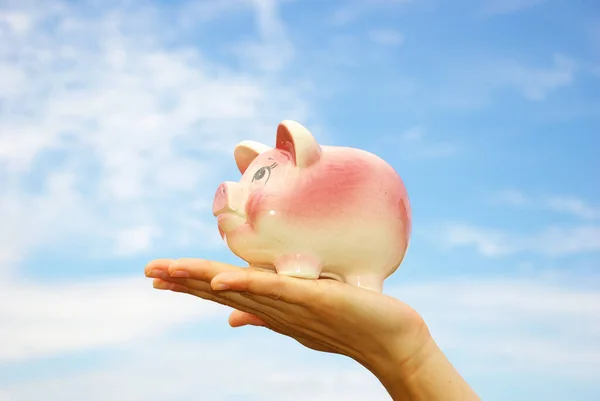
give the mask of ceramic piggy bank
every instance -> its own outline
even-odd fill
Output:
[[[320,146],[306,128],[294,121],[284,121],[278,125],[275,148],[251,141],[245,141],[236,146],[233,156],[242,175],[240,182],[224,182],[217,189],[213,205],[213,211],[222,237],[233,252],[256,268],[275,270],[278,274],[308,279],[331,278],[381,293],[384,280],[397,270],[403,259],[408,246],[411,227],[411,214],[408,196],[402,180],[392,167],[374,154],[349,147]]]

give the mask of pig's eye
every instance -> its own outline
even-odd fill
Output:
[[[274,163],[272,165],[268,166],[264,166],[257,170],[254,175],[252,181],[258,181],[262,180],[266,177],[265,181],[265,185],[268,180],[271,174],[271,169],[275,168],[278,164]]]
[[[253,179],[253,181],[258,181],[264,178],[267,174],[268,172],[270,176],[270,172],[268,168],[266,167],[262,167],[254,174]]]

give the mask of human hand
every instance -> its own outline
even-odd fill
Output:
[[[379,377],[380,370],[388,370],[391,365],[396,369],[414,367],[412,362],[423,348],[432,341],[426,326],[419,314],[403,302],[389,296],[328,279],[310,280],[289,277],[250,268],[242,268],[221,263],[197,259],[158,259],[149,263],[145,270],[146,276],[154,278],[154,288],[189,294],[235,308],[228,321],[232,327],[248,325],[262,326],[295,339],[311,349],[345,355],[356,360]]]

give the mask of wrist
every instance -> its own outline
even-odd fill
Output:
[[[439,400],[450,401],[475,401],[480,399],[454,368],[432,337],[426,324],[422,321],[421,325],[413,329],[410,335],[399,336],[394,340],[388,342],[386,352],[380,354],[363,364],[379,379],[394,401],[402,401],[422,400],[435,401]]]
[[[421,344],[408,356],[398,357],[404,353],[392,349],[387,359],[382,359],[373,365],[371,371],[380,381],[394,400],[405,400],[422,399],[415,396],[419,389],[414,387],[418,382],[420,377],[427,368],[430,360],[435,358],[437,353],[441,352],[435,343],[428,331],[423,336]]]
[[[360,343],[360,347],[354,349],[350,356],[373,373],[382,381],[393,375],[395,381],[406,381],[418,370],[433,350],[435,344],[427,326],[422,318],[416,311],[412,310],[408,315],[403,316],[402,324],[387,332],[382,330],[372,331],[372,335]]]
[[[440,351],[431,335],[427,326],[423,321],[417,327],[416,323],[413,331],[405,335],[396,337],[387,342],[384,352],[374,355],[365,365],[382,383],[390,392],[391,390],[409,392],[413,380],[423,369],[427,365],[429,360],[436,355]]]

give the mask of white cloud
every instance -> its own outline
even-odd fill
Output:
[[[3,389],[13,401],[34,401],[44,394],[60,393],[60,399],[66,401],[118,399],[124,401],[142,400],[155,401],[170,399],[186,399],[220,401],[235,399],[275,401],[299,401],[308,399],[318,401],[342,400],[357,401],[367,399],[375,401],[389,400],[389,396],[372,375],[349,362],[345,364],[335,363],[332,357],[323,356],[319,361],[329,363],[319,366],[306,360],[305,353],[311,352],[282,339],[274,338],[265,332],[262,336],[244,336],[231,341],[210,341],[145,342],[127,349],[125,354],[109,366],[67,374],[56,374],[44,379],[30,381]]]
[[[392,292],[418,310],[425,318],[438,342],[453,355],[465,360],[472,358],[473,362],[466,363],[464,367],[471,374],[476,372],[482,375],[511,372],[536,373],[558,377],[567,376],[584,380],[593,380],[594,373],[600,369],[600,350],[596,347],[600,340],[600,293],[597,288],[582,286],[583,277],[578,284],[568,285],[564,283],[552,284],[539,278],[517,279],[500,278],[494,279],[449,279],[442,281],[402,285]],[[560,366],[570,365],[570,372],[565,372]],[[489,364],[493,359],[494,367]]]
[[[521,252],[530,252],[553,257],[600,251],[600,227],[590,225],[565,227],[559,226],[551,226],[538,232],[528,234],[514,233],[501,230],[457,223],[458,224],[449,224],[437,231],[434,237],[442,246],[450,248],[465,247],[473,247],[480,253],[487,256],[498,256],[509,255]]]
[[[212,194],[224,172],[236,172],[231,152],[236,142],[249,138],[273,143],[276,124],[282,119],[291,118],[306,122],[308,111],[305,93],[287,82],[283,86],[277,74],[260,72],[259,60],[267,56],[288,55],[278,61],[289,61],[293,52],[273,2],[262,1],[253,3],[227,2],[229,7],[257,13],[259,33],[255,48],[248,48],[243,72],[209,60],[195,47],[163,44],[177,28],[177,20],[168,20],[172,14],[150,7],[98,10],[87,12],[85,6],[76,7],[70,3],[31,1],[0,7],[0,40],[4,45],[0,52],[0,164],[9,173],[0,190],[0,259],[14,260],[27,251],[40,246],[52,246],[74,238],[100,253],[116,250],[121,254],[131,254],[151,247],[187,244],[195,237],[198,246],[209,246],[220,241],[209,212]]]
[[[225,308],[215,304],[202,303],[180,294],[166,294],[153,289],[150,281],[140,273],[140,277],[129,277],[94,280],[90,279],[72,283],[18,283],[1,283],[5,287],[0,295],[0,319],[2,326],[0,333],[0,362],[15,361],[123,344],[156,335],[169,330],[178,324],[219,316],[226,320]]]
[[[158,9],[116,9],[86,13],[83,5],[46,1],[16,1],[0,7],[0,92],[0,165],[3,173],[0,177],[0,285],[0,360],[7,366],[54,355],[69,363],[69,355],[98,349],[119,355],[107,363],[41,373],[32,372],[0,390],[0,399],[37,400],[59,393],[62,400],[139,400],[190,399],[229,400],[236,396],[248,400],[389,400],[371,374],[331,356],[319,355],[256,328],[238,330],[232,340],[170,341],[161,335],[190,321],[204,324],[215,316],[224,327],[226,309],[184,296],[151,290],[149,279],[128,277],[74,282],[28,282],[13,273],[19,259],[39,249],[72,254],[84,244],[100,255],[106,252],[129,255],[164,246],[223,246],[209,212],[213,189],[226,172],[236,173],[230,151],[238,140],[250,138],[272,143],[276,123],[285,117],[304,121],[311,115],[306,94],[279,75],[295,54],[273,1],[222,1],[196,2],[196,7],[168,13]],[[424,313],[438,339],[451,353],[474,360],[470,375],[520,371],[584,377],[600,369],[598,354],[590,344],[597,344],[600,331],[597,291],[519,282],[459,282],[407,284],[392,291]],[[516,239],[501,231],[455,226],[451,246],[474,245],[486,254],[507,254],[530,249],[544,254],[569,253],[598,248],[598,229],[592,226],[550,230]],[[224,18],[232,12],[253,12],[257,20],[257,34],[246,46],[224,46],[242,58],[243,70],[210,60],[195,47],[173,44],[174,32],[181,27],[189,30],[213,18]],[[506,83],[535,99],[571,81],[569,64],[558,60],[553,70],[507,69]],[[401,136],[404,146],[445,156],[450,151],[442,146],[435,153],[423,131],[416,129]],[[346,22],[357,19],[368,5],[392,5],[403,1],[382,0],[351,9],[344,16]],[[553,207],[588,216],[589,210],[564,199]],[[308,355],[328,363],[321,368]],[[183,20],[169,21],[171,15],[186,16]],[[565,373],[561,365],[577,366]]]
[[[504,204],[512,206],[519,206],[529,205],[530,201],[529,197],[519,191],[514,190],[507,190],[499,191],[493,195],[492,200],[496,203]]]
[[[103,400],[108,399],[131,400],[194,399],[227,400],[238,397],[250,400],[385,400],[389,399],[375,378],[350,360],[305,349],[293,341],[259,328],[235,329],[230,337],[218,339],[208,337],[194,341],[182,339],[172,340],[149,334],[175,327],[179,323],[221,314],[221,310],[194,298],[139,288],[135,279],[125,279],[119,285],[115,282],[81,286],[69,286],[53,291],[39,288],[17,289],[7,295],[22,300],[47,297],[45,309],[32,302],[18,302],[12,297],[12,310],[2,301],[3,322],[9,316],[11,320],[2,340],[12,339],[16,350],[49,350],[63,352],[105,346],[103,362],[71,371],[63,369],[30,376],[0,390],[14,401],[29,401],[59,391],[63,400]],[[406,301],[425,317],[437,340],[455,362],[460,371],[470,381],[478,378],[520,374],[568,378],[592,384],[600,365],[600,353],[595,345],[600,341],[600,293],[595,288],[547,284],[539,280],[507,279],[485,280],[454,279],[450,280],[402,284],[385,292]],[[214,326],[202,321],[202,332]],[[226,326],[224,315],[219,324]]]
[[[256,20],[258,27],[260,41],[249,41],[238,44],[234,47],[234,52],[240,55],[244,61],[250,66],[255,65],[264,70],[269,72],[278,71],[284,68],[292,59],[294,55],[293,45],[288,38],[286,32],[283,22],[278,15],[278,0],[253,0],[256,10]]]
[[[395,148],[402,149],[401,157],[415,161],[419,161],[444,158],[450,157],[456,155],[459,151],[459,146],[449,141],[439,140],[428,135],[422,127],[415,126],[395,135],[383,135],[375,141],[375,147]]]
[[[124,256],[150,250],[153,242],[153,238],[161,234],[160,233],[157,228],[147,225],[140,225],[135,227],[125,228],[116,233],[116,254]]]
[[[247,59],[242,72],[226,64],[207,61],[200,49],[171,43],[171,36],[179,24],[168,19],[180,13],[131,3],[129,8],[96,9],[94,3],[78,4],[34,0],[0,4],[0,102],[0,165],[2,169],[0,192],[0,282],[4,289],[0,297],[0,360],[18,360],[118,344],[163,332],[174,324],[217,313],[214,306],[157,294],[140,272],[140,279],[89,280],[70,284],[25,282],[15,271],[23,257],[39,250],[56,253],[129,256],[152,249],[156,252],[168,246],[223,247],[210,212],[213,191],[226,172],[237,174],[231,151],[237,141],[250,138],[273,143],[277,123],[286,117],[304,121],[308,113],[304,93],[292,85],[282,85],[278,74],[260,72],[248,73],[259,59]],[[273,3],[228,2],[228,7],[257,13],[260,36],[255,45],[268,47],[260,55],[280,54],[280,46],[290,46]],[[186,13],[188,23],[194,19],[193,13]]]
[[[509,91],[530,101],[540,102],[546,100],[549,96],[554,95],[562,89],[573,84],[577,72],[581,70],[580,65],[572,59],[560,54],[555,54],[551,65],[534,65],[526,61],[509,58],[490,58],[486,55],[464,55],[460,63],[454,63],[450,61],[444,65],[444,79],[434,85],[430,83],[423,83],[422,91],[419,95],[425,101],[431,101],[433,106],[451,110],[468,111],[483,109],[496,102],[493,95]],[[410,93],[410,102],[414,102],[415,94]]]
[[[478,93],[484,90],[491,93],[509,88],[518,93],[525,98],[532,101],[541,101],[545,99],[551,94],[573,83],[578,65],[574,60],[561,54],[554,54],[551,66],[535,66],[519,60],[509,58],[489,60],[485,62],[478,60],[471,60],[472,68],[468,68],[468,74],[464,76],[464,71],[458,71],[457,82],[465,85],[465,89]],[[462,68],[464,70],[464,63]]]
[[[422,141],[425,135],[422,129],[418,127],[412,127],[407,130],[401,133],[400,136],[401,141],[405,142],[406,143],[414,143]]]
[[[500,191],[492,196],[492,202],[522,208],[545,211],[563,214],[586,220],[595,220],[600,219],[600,206],[593,205],[583,199],[567,195],[544,195],[532,196],[516,190],[512,189]]]
[[[0,13],[0,24],[6,25],[8,29],[9,29],[18,35],[24,34],[28,32],[32,24],[32,20],[29,15],[21,12],[12,12],[8,11]]]
[[[554,211],[573,215],[585,219],[593,220],[594,219],[600,219],[600,207],[595,207],[580,199],[573,197],[552,197],[548,199],[548,207]]]
[[[376,29],[368,32],[368,36],[370,40],[377,44],[384,45],[393,46],[397,46],[401,45],[404,41],[404,36],[399,32],[395,30],[389,29]]]
[[[572,83],[574,79],[575,65],[574,61],[557,53],[554,57],[554,65],[550,68],[538,68],[526,67],[514,61],[506,61],[495,66],[490,66],[492,75],[496,77],[500,83],[513,86],[523,94],[527,99],[536,101],[545,99],[549,93]]]

